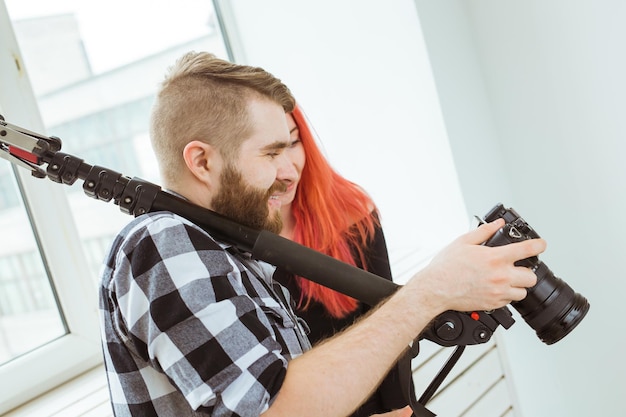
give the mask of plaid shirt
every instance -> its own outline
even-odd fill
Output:
[[[267,409],[284,381],[288,361],[309,348],[308,341],[288,302],[284,303],[276,293],[284,288],[271,280],[274,267],[254,260],[231,246],[217,242],[198,226],[179,216],[167,211],[140,216],[127,225],[116,238],[103,267],[100,295],[101,324],[104,359],[113,409],[116,416],[257,416]]]

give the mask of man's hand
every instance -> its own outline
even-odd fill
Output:
[[[388,412],[387,413],[377,414],[372,415],[371,417],[411,417],[412,413],[412,409],[408,406],[404,408]]]
[[[519,301],[526,297],[528,288],[536,284],[537,277],[529,268],[514,266],[515,261],[538,255],[546,249],[546,242],[542,239],[533,239],[496,247],[492,247],[481,245],[504,225],[504,220],[499,219],[493,222],[482,225],[476,229],[459,237],[437,254],[428,266],[407,283],[407,286],[415,286],[414,291],[428,295],[429,304],[436,304],[435,308],[460,311],[489,310],[499,308],[513,301]]]

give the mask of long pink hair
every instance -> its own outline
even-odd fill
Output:
[[[292,204],[292,212],[295,218],[294,241],[352,265],[356,266],[355,258],[359,260],[362,267],[367,269],[366,256],[363,249],[374,234],[379,218],[371,215],[375,207],[373,200],[357,185],[338,174],[330,165],[317,145],[313,133],[301,108],[297,105],[292,114],[298,127],[306,158],[295,198]],[[301,290],[302,296],[299,301],[302,308],[306,308],[312,299],[324,305],[331,316],[340,318],[355,310],[358,304],[357,300],[301,277],[297,277]]]

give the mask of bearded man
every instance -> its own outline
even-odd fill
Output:
[[[300,416],[339,417],[349,415],[366,399],[405,350],[434,317],[447,310],[491,310],[525,297],[527,288],[537,282],[533,272],[513,262],[540,254],[546,244],[539,238],[496,248],[480,245],[504,224],[501,220],[483,226],[457,239],[391,297],[346,331],[311,349],[303,326],[291,308],[288,292],[272,279],[274,268],[207,234],[203,228],[174,213],[163,211],[137,216],[117,235],[105,260],[100,289],[100,303],[103,350],[113,411],[116,416]],[[262,69],[223,61],[208,53],[187,53],[171,68],[160,89],[151,116],[151,138],[165,189],[194,204],[215,211],[245,225],[278,233],[281,229],[280,197],[295,174],[288,148],[292,143],[285,115],[294,109],[294,99],[285,85]]]

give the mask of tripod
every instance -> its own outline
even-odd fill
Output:
[[[162,190],[160,186],[135,177],[131,178],[107,168],[88,164],[78,157],[60,152],[62,144],[60,138],[45,136],[8,123],[0,115],[0,156],[14,164],[27,169],[37,178],[48,178],[53,182],[72,185],[79,179],[83,181],[83,191],[89,197],[106,202],[113,201],[124,213],[135,216],[156,211],[170,211],[188,219],[201,227],[216,238],[230,243],[242,251],[250,253],[255,259],[262,260],[359,300],[373,307],[399,289],[397,284],[296,243],[273,233],[249,228],[208,209],[195,205],[177,196]],[[404,395],[416,417],[435,416],[425,406],[456,363],[467,345],[487,342],[499,324],[508,329],[513,323],[511,312],[505,307],[489,312],[479,312],[463,313],[449,310],[438,316],[416,341],[411,351],[416,355],[419,350],[419,339],[427,339],[443,346],[458,346],[454,352],[417,402],[409,389],[411,380],[410,360],[400,362]]]

